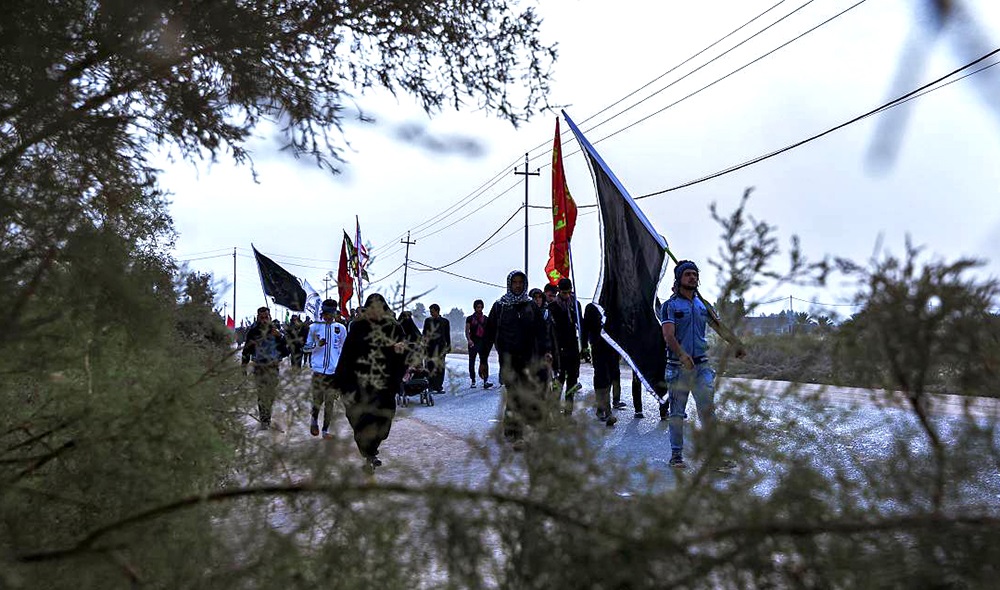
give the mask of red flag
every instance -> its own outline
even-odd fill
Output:
[[[563,166],[559,122],[557,117],[553,150],[552,177],[552,195],[553,239],[550,249],[550,257],[545,269],[548,280],[553,285],[557,284],[560,278],[569,277],[570,270],[569,246],[575,226],[577,215],[577,209],[567,185]]]
[[[235,329],[235,321],[232,317],[227,315],[226,320],[226,327],[229,329]]]
[[[346,313],[350,300],[353,295],[353,279],[349,268],[348,243],[351,238],[345,233],[339,263],[339,268],[337,278],[338,293],[340,297],[341,309]]]

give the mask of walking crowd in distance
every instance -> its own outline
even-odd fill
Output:
[[[427,391],[421,399],[433,405],[432,393],[444,393],[445,357],[452,349],[450,320],[440,315],[440,305],[432,304],[421,330],[407,310],[395,317],[385,299],[378,293],[369,296],[362,307],[345,317],[334,299],[322,301],[320,321],[302,321],[295,315],[286,326],[271,320],[269,308],[259,307],[256,320],[246,331],[241,363],[247,373],[252,360],[259,424],[262,430],[271,428],[272,407],[278,395],[279,364],[287,356],[294,368],[308,367],[312,373],[310,434],[329,438],[335,403],[341,402],[368,472],[381,465],[379,446],[389,436],[398,401],[405,403],[406,396]],[[594,416],[609,428],[618,422],[613,412],[627,407],[621,398],[621,357],[614,344],[602,335],[606,312],[596,302],[581,308],[568,278],[529,291],[526,273],[515,269],[507,276],[506,291],[485,314],[483,300],[473,302],[473,313],[465,319],[470,387],[492,388],[488,358],[493,347],[498,352],[503,405],[502,434],[515,451],[524,449],[527,430],[542,427],[558,416],[572,416],[578,391],[581,361],[593,363]],[[665,392],[657,392],[660,419],[668,423],[672,467],[683,468],[685,408],[692,395],[702,426],[710,428],[714,417],[715,370],[708,363],[706,329],[709,325],[734,347],[738,358],[746,354],[739,340],[721,324],[697,293],[699,274],[694,262],[681,260],[675,268],[672,296],[658,308],[666,354]],[[634,376],[631,389],[634,419],[644,419],[641,381]]]

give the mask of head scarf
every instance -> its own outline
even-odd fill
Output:
[[[373,307],[379,307],[383,310],[383,315],[393,320],[395,320],[394,314],[392,312],[383,296],[378,293],[373,293],[367,297],[364,305],[364,309],[367,310]]]
[[[507,292],[499,300],[502,305],[511,305],[519,303],[532,301],[527,291],[529,292],[527,278],[524,272],[517,270],[509,272],[507,279]],[[520,294],[514,294],[511,287],[513,278],[519,275],[524,278],[524,288]]]
[[[697,272],[700,272],[697,266],[693,261],[687,260],[683,260],[678,262],[674,269],[675,280],[674,283],[673,288],[675,292],[679,285],[680,280],[683,274],[687,270],[693,270]]]

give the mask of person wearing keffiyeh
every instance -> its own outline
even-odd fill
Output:
[[[552,350],[544,319],[540,309],[534,305],[528,294],[527,278],[524,272],[515,270],[507,276],[507,292],[493,304],[487,320],[487,331],[489,339],[496,346],[500,359],[501,375],[505,390],[506,409],[503,418],[503,432],[505,437],[514,443],[516,449],[521,449],[525,424],[538,424],[543,416],[544,396],[549,384],[538,379],[539,368],[544,363],[551,363]]]

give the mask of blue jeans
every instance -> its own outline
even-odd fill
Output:
[[[683,450],[683,437],[684,421],[687,417],[685,410],[690,393],[694,394],[696,408],[703,427],[708,427],[714,415],[714,403],[715,371],[705,362],[688,371],[681,366],[668,364],[665,375],[668,387],[669,413],[669,437],[672,453],[677,454]]]

